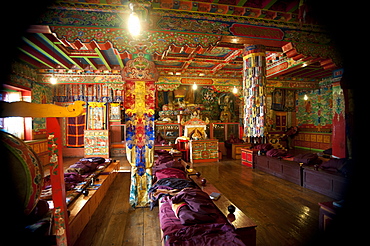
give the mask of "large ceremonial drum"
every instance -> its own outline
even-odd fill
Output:
[[[34,208],[39,200],[40,194],[42,189],[43,175],[43,168],[37,156],[33,150],[20,139],[11,134],[1,131],[0,132],[0,141],[1,149],[3,153],[1,158],[3,174],[6,182],[4,189],[6,189],[7,199],[6,203],[8,204],[9,210],[23,216],[27,216]]]

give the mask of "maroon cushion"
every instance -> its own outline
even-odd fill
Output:
[[[321,164],[320,167],[323,169],[332,169],[340,171],[342,167],[346,164],[346,159],[330,159],[330,160]]]
[[[305,153],[303,154],[299,154],[295,156],[294,155],[293,161],[305,164],[311,164],[316,163],[318,159],[318,155],[314,153]]]
[[[271,150],[269,149],[273,149],[273,146],[269,143],[265,144],[261,144],[256,146],[255,148],[259,150],[266,151]]]
[[[158,158],[157,160],[156,158],[155,165],[161,164],[159,163],[164,163],[170,161],[174,160],[173,159],[173,156],[169,154],[167,155],[160,155]]]
[[[164,178],[175,178],[186,179],[186,174],[185,172],[175,168],[164,168],[166,169],[159,170],[155,172],[155,176],[156,176],[158,180]]]
[[[193,189],[192,187],[188,189],[184,189],[171,199],[172,203],[178,204],[184,202],[188,205],[182,206],[179,210],[178,217],[182,224],[195,224],[200,223],[211,222],[215,221],[219,212],[218,210],[210,198],[208,194],[197,188]]]
[[[277,149],[270,149],[272,150],[268,150],[266,153],[267,156],[272,157],[284,156],[286,153],[286,151],[285,150]]]

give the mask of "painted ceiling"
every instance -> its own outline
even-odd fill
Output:
[[[308,14],[302,15],[304,8],[299,6],[299,1],[269,0],[205,0],[191,1],[157,0],[150,1],[140,0],[132,1],[145,6],[138,10],[144,18],[144,30],[141,39],[134,39],[127,34],[126,20],[129,13],[127,0],[66,0],[54,2],[35,25],[31,26],[23,38],[23,43],[19,47],[19,59],[37,70],[39,74],[49,75],[53,73],[75,75],[88,75],[101,74],[118,75],[128,61],[134,57],[139,46],[144,47],[144,51],[155,64],[161,77],[174,78],[216,78],[233,79],[241,82],[243,65],[242,52],[245,44],[263,44],[266,48],[268,78],[299,78],[309,81],[318,81],[322,78],[331,76],[333,68],[337,67],[335,55],[330,48],[330,41],[326,36],[324,30],[312,20]]]

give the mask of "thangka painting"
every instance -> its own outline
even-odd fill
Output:
[[[121,116],[120,103],[110,103],[109,118],[110,121],[119,121],[121,120]]]
[[[85,158],[88,157],[98,157],[109,158],[109,131],[107,130],[85,130],[84,135],[84,146]]]
[[[87,130],[103,130],[107,129],[107,112],[106,103],[100,102],[88,102],[87,117]]]
[[[295,111],[295,91],[293,90],[284,89],[276,88],[272,93],[272,104],[271,109],[278,111],[282,111],[289,112]]]

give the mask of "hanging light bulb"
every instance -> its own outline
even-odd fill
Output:
[[[238,93],[238,90],[235,85],[232,91],[234,94]]]
[[[136,36],[140,34],[141,27],[140,22],[138,15],[134,12],[134,4],[130,3],[129,8],[130,6],[131,12],[131,13],[128,20],[128,28],[131,35]]]
[[[197,89],[197,84],[194,82],[193,86],[192,84],[192,89],[195,90]]]
[[[50,83],[54,85],[58,83],[56,82],[58,82],[56,77],[53,75],[50,79]]]
[[[140,21],[138,17],[135,13],[131,13],[129,17],[128,24],[128,28],[130,33],[134,36],[136,36],[140,34],[140,29],[141,29],[140,25]]]
[[[304,98],[304,100],[307,101],[308,99],[308,97],[305,93]]]

